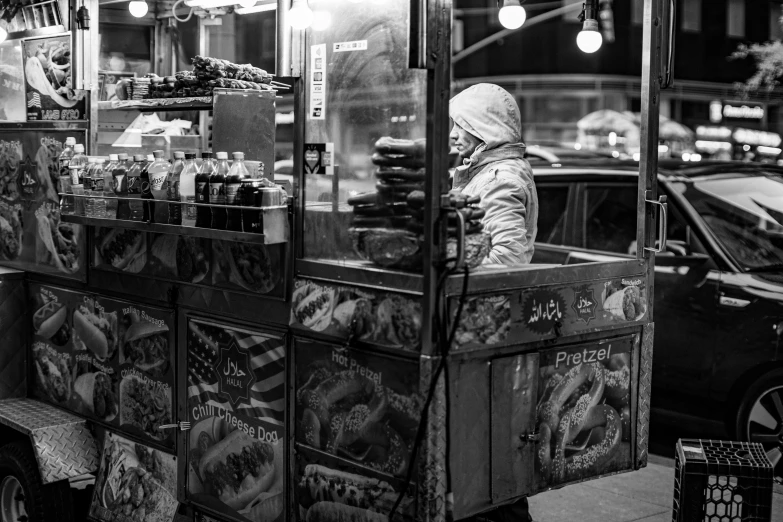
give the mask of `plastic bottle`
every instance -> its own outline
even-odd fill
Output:
[[[93,183],[92,172],[95,166],[95,160],[89,160],[81,176],[81,183],[82,183],[85,196],[93,196]],[[95,200],[90,197],[86,197],[84,200],[84,204],[85,216],[91,217],[95,217],[94,214]]]
[[[168,219],[167,188],[166,181],[172,165],[165,159],[163,150],[158,150],[153,153],[153,162],[148,165],[147,170],[150,199],[154,199],[150,204],[150,216],[153,223],[168,224]]]
[[[226,152],[217,152],[217,169],[210,177],[209,181],[210,187],[210,204],[226,205],[225,181],[229,172],[228,157]],[[212,207],[212,217],[211,228],[219,230],[225,230],[227,221],[227,209],[220,207]]]
[[[225,182],[226,205],[242,205],[242,199],[239,195],[242,180],[249,178],[249,173],[244,163],[244,153],[235,151],[232,155],[233,161]],[[242,231],[242,224],[241,209],[233,210],[228,208],[226,230]]]
[[[109,154],[109,163],[103,167],[103,187],[104,195],[112,197],[115,196],[113,184],[113,174],[118,162],[118,154]],[[106,209],[104,217],[107,218],[112,219],[116,218],[117,210],[117,200],[113,199],[106,199],[105,201]]]
[[[66,139],[64,148],[58,157],[58,162],[59,172],[58,177],[61,181],[57,189],[59,193],[67,193],[70,186],[67,182],[63,183],[62,180],[63,176],[69,176],[69,163],[74,154],[75,138],[71,137]],[[72,212],[73,203],[72,198],[64,198],[61,203],[63,211],[68,212]]]
[[[118,155],[118,160],[112,173],[113,182],[112,186],[116,197],[120,198],[124,198],[128,197],[128,178],[127,176],[130,165],[128,155],[123,153]],[[130,219],[130,206],[128,201],[120,199],[117,203],[116,219],[126,220]]]
[[[90,172],[91,178],[91,196],[104,196],[104,159],[97,159]],[[92,203],[92,216],[98,218],[106,218],[106,200],[99,197],[94,198],[96,199],[91,199]]]
[[[128,219],[135,221],[142,221],[144,218],[144,207],[142,199],[142,182],[141,175],[146,163],[144,155],[134,155],[134,162],[127,173],[127,194],[130,211]]]
[[[142,220],[146,222],[150,222],[152,218],[152,204],[151,200],[153,199],[150,186],[149,168],[155,160],[153,153],[146,156],[140,175],[141,187],[141,198],[143,200],[143,216]]]
[[[74,153],[70,160],[69,167],[79,167],[78,171],[78,180],[84,181],[85,170],[86,170],[89,162],[87,157],[84,153],[84,147],[81,143],[74,146]],[[73,184],[77,184],[77,180],[72,179]]]
[[[209,185],[211,176],[216,170],[216,166],[213,162],[211,152],[204,152],[202,155],[202,164],[196,179],[196,202],[203,204],[210,203],[209,193],[211,189]],[[207,228],[211,227],[212,215],[210,207],[197,206],[196,227]]]
[[[187,203],[192,203],[196,201],[196,177],[198,173],[197,165],[195,161],[196,157],[196,153],[186,153],[183,168],[180,175],[179,188],[179,193],[180,201]],[[188,205],[178,205],[181,209],[182,214],[180,223],[184,226],[194,227],[196,222],[197,211],[195,206],[187,204]]]
[[[168,224],[179,225],[183,225],[183,206],[179,204],[180,200],[180,190],[181,176],[185,166],[185,153],[177,150],[174,154],[174,161],[168,172],[165,184],[166,188],[165,195],[165,199],[170,202],[177,202],[168,204],[168,209],[167,220]]]

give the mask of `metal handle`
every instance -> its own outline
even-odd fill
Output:
[[[456,213],[458,219],[457,242],[457,258],[455,266],[456,271],[463,268],[465,263],[465,239],[466,235],[465,231],[466,227],[465,215],[458,209]]]
[[[657,249],[650,247],[645,247],[644,250],[655,253],[660,253],[665,251],[667,240],[668,223],[667,202],[667,196],[659,196],[658,200],[653,200],[649,199],[649,195],[647,195],[645,201],[646,203],[659,206],[661,213],[658,222],[659,248]]]
[[[540,436],[539,432],[535,432],[531,433],[524,433],[519,435],[519,439],[524,443],[535,443],[539,441],[540,437]]]
[[[663,10],[663,18],[667,20],[668,26],[668,34],[664,41],[661,56],[667,59],[662,75],[660,89],[668,89],[673,83],[674,79],[674,75],[673,71],[674,67],[676,24],[676,9],[675,0],[671,0],[665,2]]]
[[[410,0],[409,35],[409,68],[416,69],[427,69],[427,28],[428,24],[427,13],[427,0]]]
[[[179,423],[159,425],[158,428],[159,430],[174,429],[178,429],[181,431],[187,431],[191,429],[191,423],[186,421],[184,422],[179,422]]]

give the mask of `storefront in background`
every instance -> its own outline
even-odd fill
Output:
[[[780,145],[783,140],[779,133],[741,127],[717,126],[708,126],[704,125],[696,128],[696,150],[705,157],[714,160],[731,160],[754,161],[769,163],[778,161],[782,152]]]

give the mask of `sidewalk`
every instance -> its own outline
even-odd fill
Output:
[[[647,467],[639,471],[621,474],[572,486],[538,495],[529,499],[531,513],[535,522],[671,522],[672,516],[674,477],[674,460],[656,456],[651,456]],[[783,486],[774,485],[773,500],[772,521],[783,521]]]

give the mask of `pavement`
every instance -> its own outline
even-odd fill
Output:
[[[647,467],[637,471],[615,475],[539,494],[529,499],[530,512],[535,522],[671,522],[674,487],[674,459],[651,455]],[[775,484],[773,488],[773,504],[771,521],[783,521],[783,486]]]

